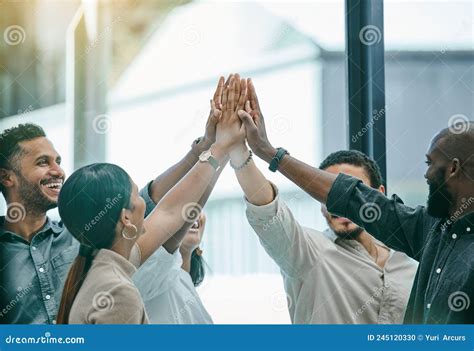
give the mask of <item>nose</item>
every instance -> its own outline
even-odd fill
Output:
[[[51,174],[56,177],[59,177],[64,178],[65,174],[63,170],[59,164],[57,163],[55,161],[50,169],[50,174]]]

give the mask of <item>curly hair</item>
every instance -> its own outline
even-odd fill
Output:
[[[349,164],[355,166],[362,167],[365,171],[369,178],[371,187],[376,188],[380,187],[384,182],[381,174],[380,169],[375,161],[370,158],[365,154],[359,151],[353,150],[342,150],[330,154],[323,160],[319,167],[322,171],[330,167],[330,166],[342,164]]]

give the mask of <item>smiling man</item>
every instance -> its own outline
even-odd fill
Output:
[[[429,188],[427,205],[414,208],[405,205],[396,194],[390,198],[355,177],[341,173],[337,175],[311,166],[291,156],[282,148],[275,149],[268,139],[264,120],[253,85],[250,85],[251,102],[244,111],[239,111],[239,115],[245,125],[247,140],[253,152],[269,164],[272,171],[277,170],[317,200],[326,205],[329,213],[348,218],[387,245],[406,254],[419,262],[403,323],[453,324],[474,323],[473,303],[474,297],[474,121],[458,122],[438,132],[431,141],[426,155],[428,168],[425,175]]]
[[[59,193],[66,174],[61,167],[61,158],[41,127],[33,124],[22,124],[6,130],[0,136],[0,187],[7,204],[7,215],[0,217],[0,289],[1,294],[0,307],[0,323],[54,323],[65,277],[71,263],[77,255],[79,245],[61,224],[50,219],[46,215],[47,211],[56,207]]]

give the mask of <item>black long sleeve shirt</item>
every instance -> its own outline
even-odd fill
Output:
[[[451,222],[447,219],[438,219],[428,215],[426,208],[422,206],[412,208],[404,205],[400,198],[394,195],[390,199],[380,192],[363,184],[360,180],[340,173],[331,189],[326,204],[330,213],[348,218],[393,249],[401,251],[420,262],[409,300],[404,323],[411,324],[428,323],[453,324],[474,323],[474,213],[464,213],[461,207],[456,214],[456,220]],[[474,201],[472,198],[466,201]]]

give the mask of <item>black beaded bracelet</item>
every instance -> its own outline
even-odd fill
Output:
[[[233,162],[229,162],[231,167],[235,170],[237,171],[242,169],[243,168],[249,163],[252,158],[253,154],[251,150],[249,150],[249,155],[245,162],[243,163],[239,166],[235,166],[231,163]]]

